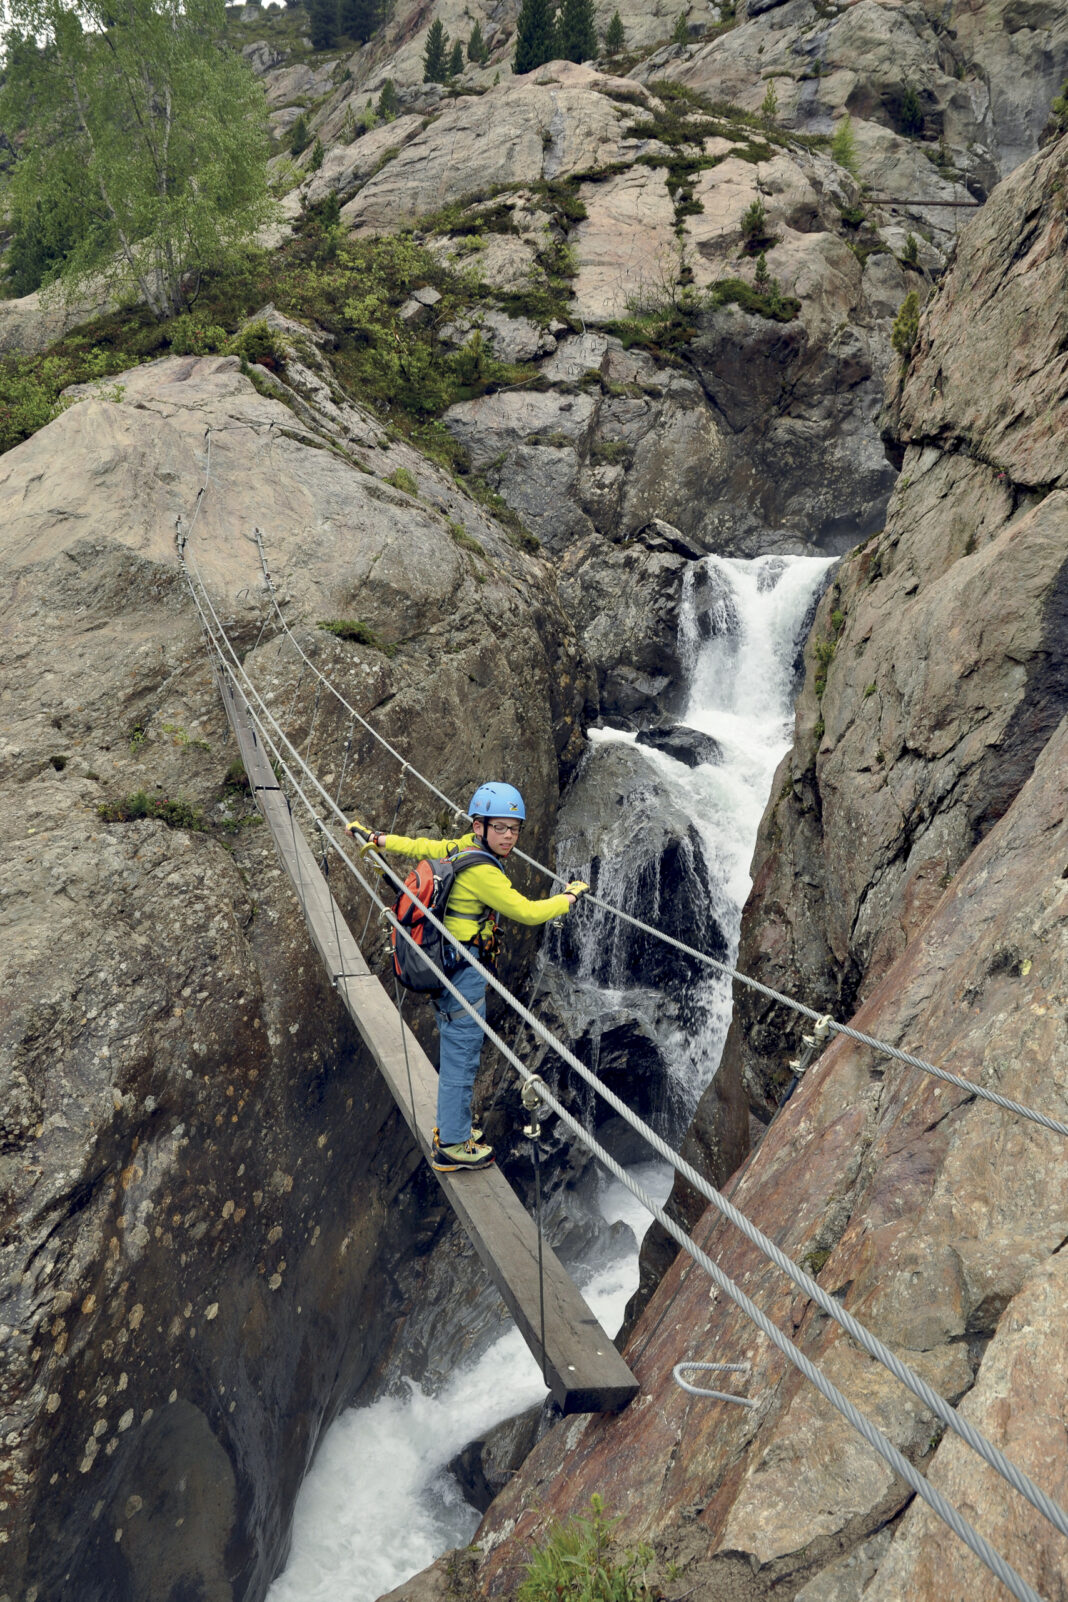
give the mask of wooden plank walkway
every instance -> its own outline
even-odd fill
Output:
[[[564,1413],[615,1411],[626,1405],[638,1391],[638,1384],[551,1249],[543,1245],[545,1343],[542,1349],[536,1225],[497,1166],[478,1173],[435,1175],[540,1367],[552,1396]],[[253,793],[300,901],[314,946],[429,1163],[429,1135],[436,1120],[437,1074],[408,1026],[400,1024],[394,1001],[368,967],[292,814],[253,726],[242,693],[227,674],[223,682],[223,698]]]

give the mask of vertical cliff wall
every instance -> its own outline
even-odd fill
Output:
[[[1068,767],[1065,589],[1068,537],[1065,356],[1067,139],[1006,180],[968,232],[922,326],[914,360],[891,396],[890,425],[905,455],[886,530],[845,559],[811,633],[795,738],[761,831],[739,965],[842,1016],[855,1007],[858,1026],[1062,1119],[1068,1115]],[[837,1298],[974,1421],[1056,1499],[1066,1500],[1063,1393],[1067,1155],[1062,1139],[839,1039],[778,1116],[733,1189],[733,1200]],[[484,1521],[477,1584],[484,1595],[510,1595],[532,1539],[597,1491],[620,1518],[620,1540],[652,1539],[672,1596],[853,1595],[880,1598],[1000,1595],[1000,1585],[926,1513],[859,1439],[682,1255],[660,1286],[625,1348],[644,1392],[621,1419],[565,1423],[544,1440]],[[1062,1595],[1066,1542],[986,1468],[710,1210],[696,1228],[697,1241],[970,1517],[1042,1595]],[[788,1020],[740,997],[729,1053],[771,1110],[792,1042]],[[673,1363],[685,1358],[750,1361],[754,1415],[683,1396],[670,1377]]]

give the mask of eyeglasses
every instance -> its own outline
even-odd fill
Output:
[[[489,824],[489,828],[499,835],[513,835],[518,837],[520,830],[520,823],[502,822],[495,820],[491,820]]]

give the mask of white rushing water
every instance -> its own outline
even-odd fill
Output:
[[[295,1511],[292,1553],[287,1568],[267,1592],[270,1602],[373,1602],[452,1547],[469,1542],[481,1516],[465,1502],[446,1465],[459,1450],[493,1426],[543,1400],[546,1391],[539,1369],[514,1325],[471,1367],[458,1373],[446,1388],[432,1396],[411,1385],[407,1396],[387,1396],[365,1408],[347,1411],[331,1428],[300,1491]],[[638,1282],[637,1246],[650,1218],[630,1192],[615,1180],[604,1182],[597,1201],[606,1222],[627,1224],[631,1240],[621,1255],[616,1241],[581,1282],[585,1298],[604,1328],[616,1330]],[[656,1163],[632,1170],[635,1178],[662,1204],[670,1189],[671,1171]]]
[[[514,1326],[440,1392],[431,1396],[416,1387],[340,1416],[319,1449],[296,1505],[291,1561],[267,1594],[269,1602],[373,1602],[449,1548],[469,1542],[480,1520],[445,1467],[464,1445],[543,1398],[546,1390],[536,1365]],[[679,628],[691,693],[681,722],[717,740],[723,759],[693,768],[657,749],[639,746],[673,803],[691,819],[701,840],[709,871],[708,895],[734,961],[755,836],[776,767],[787,747],[791,732],[794,664],[798,635],[827,562],[821,559],[764,557],[749,561],[710,557],[688,570]],[[615,1332],[637,1283],[637,1248],[650,1219],[625,1187],[602,1179],[597,1202],[607,1222],[623,1221],[631,1231],[621,1254],[617,1236],[579,1282],[602,1325]],[[699,1037],[662,1043],[672,1073],[687,1078],[680,1095],[690,1109],[716,1069],[729,1018],[730,985],[713,977],[701,984]],[[632,1171],[660,1202],[667,1197],[671,1174],[657,1164]],[[633,734],[591,730],[594,740],[633,740]]]

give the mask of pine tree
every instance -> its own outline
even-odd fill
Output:
[[[610,19],[604,41],[606,54],[611,55],[619,54],[625,48],[625,35],[623,25],[618,8]]]
[[[462,43],[458,38],[453,44],[449,57],[447,71],[447,78],[455,78],[463,72],[464,64]]]
[[[309,0],[309,33],[313,49],[320,50],[333,48],[337,43],[339,36],[339,25],[337,0]]]
[[[394,121],[400,110],[400,101],[392,78],[387,78],[384,83],[378,100],[376,109],[378,117],[385,122]]]
[[[593,0],[564,0],[557,24],[557,52],[564,59],[579,63],[589,60],[597,55],[597,40]]]
[[[489,55],[489,50],[482,34],[480,23],[476,19],[467,46],[467,53],[468,59],[472,64],[483,65],[487,62]]]
[[[529,73],[554,58],[556,51],[555,6],[552,0],[523,0],[517,23],[516,47],[513,70],[518,75]]]
[[[440,18],[435,18],[428,31],[423,59],[424,63],[424,83],[444,83],[447,75],[448,61],[448,38]]]
[[[689,35],[687,21],[687,11],[679,12],[671,38],[671,42],[676,45],[686,45],[689,41]]]
[[[367,41],[386,19],[390,7],[382,0],[340,0],[339,13],[339,23],[341,32],[355,41],[362,43]]]

